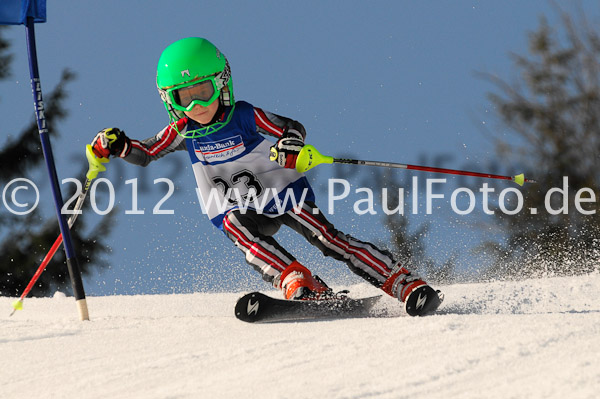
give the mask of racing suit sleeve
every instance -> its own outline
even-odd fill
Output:
[[[129,154],[122,158],[127,162],[145,167],[151,162],[163,157],[167,154],[176,151],[186,150],[187,146],[184,138],[178,134],[178,131],[182,132],[186,129],[187,121],[187,117],[179,120],[176,124],[171,124],[163,129],[156,135],[141,141],[131,139],[131,150]]]
[[[259,133],[275,137],[278,139],[282,137],[285,132],[288,132],[300,137],[304,140],[306,136],[306,131],[304,127],[300,122],[263,110],[260,108],[254,107],[254,112],[257,131]]]

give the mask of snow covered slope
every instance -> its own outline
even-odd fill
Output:
[[[380,304],[398,317],[258,325],[244,324],[233,317],[233,306],[240,293],[143,296],[88,297],[91,322],[78,322],[74,300],[60,295],[45,299],[26,299],[23,310],[9,318],[13,298],[0,298],[0,395],[0,398],[307,398],[599,398],[600,391],[600,274],[588,276],[479,284],[466,284],[441,287],[447,296],[439,315],[422,318],[404,317],[399,305],[389,297]],[[376,289],[366,285],[351,286],[354,296],[377,293]]]

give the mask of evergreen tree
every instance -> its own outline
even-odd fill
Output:
[[[538,30],[529,35],[529,55],[514,55],[515,66],[519,74],[515,82],[509,83],[493,75],[485,76],[499,91],[490,95],[503,126],[509,128],[511,135],[503,136],[505,128],[497,131],[498,153],[508,163],[522,165],[539,183],[535,185],[525,185],[522,190],[524,201],[523,211],[516,216],[508,216],[496,211],[498,224],[505,232],[507,239],[504,243],[488,243],[482,248],[495,256],[496,261],[489,273],[496,275],[528,275],[585,273],[597,268],[600,242],[600,216],[597,211],[600,191],[600,80],[600,34],[589,25],[582,13],[576,18],[559,9],[562,23],[555,29],[542,17]],[[548,210],[545,203],[547,198],[553,210],[563,210],[563,196],[559,191],[548,197],[548,192],[553,188],[563,188],[564,178],[568,178],[568,187],[565,191],[567,208],[557,214]],[[575,206],[578,198],[583,212]],[[531,208],[536,208],[537,214],[532,214]],[[584,203],[580,200],[587,199],[591,202]]]
[[[0,215],[0,296],[20,296],[44,257],[60,233],[55,213],[44,215],[38,208],[27,215],[15,215],[2,208]],[[2,137],[12,136],[12,139],[7,139],[0,151],[0,187],[5,187],[13,178],[29,178],[37,171],[43,171],[45,167],[36,121],[32,119],[20,133],[2,132]],[[99,257],[108,250],[103,240],[109,233],[112,225],[110,216],[105,217],[101,223],[93,228],[91,233],[85,234],[86,211],[79,217],[71,233],[82,274],[89,274],[95,268],[107,266]],[[51,294],[56,289],[71,291],[64,251],[59,249],[32,290],[30,295],[39,296]],[[75,77],[74,73],[65,70],[57,87],[45,96],[45,115],[49,131],[54,139],[59,135],[59,122],[69,114],[63,105],[67,97],[66,87]],[[11,45],[2,35],[8,27],[0,25],[0,80],[10,77],[10,65],[12,58],[8,52]],[[78,176],[83,176],[87,170],[87,163],[83,157]],[[7,99],[0,98],[0,102]]]

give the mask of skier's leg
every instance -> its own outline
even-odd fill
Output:
[[[270,217],[248,210],[244,213],[238,210],[234,210],[226,215],[223,221],[223,229],[226,234],[245,255],[246,261],[251,265],[261,274],[264,280],[269,282],[282,291],[286,299],[317,299],[330,294],[331,290],[321,281],[314,278],[309,270],[298,262],[272,237],[278,230],[282,223],[281,219],[277,217]]]
[[[437,293],[430,287],[416,274],[399,265],[388,251],[379,249],[375,245],[358,240],[337,230],[325,217],[314,203],[304,202],[302,206],[286,213],[282,219],[284,223],[300,233],[312,244],[320,249],[323,254],[345,262],[351,270],[382,290],[405,304],[405,308],[410,315],[420,315],[432,312],[438,307],[440,302]]]
[[[274,278],[280,275],[282,271],[295,261],[295,258],[276,242],[272,237],[278,230],[281,225],[281,221],[277,218],[271,218],[247,209],[245,214],[238,210],[233,210],[226,215],[223,221],[223,229],[225,233],[244,254],[247,263],[260,273],[265,281],[272,283]]]
[[[317,206],[310,202],[304,202],[301,208],[287,212],[282,219],[283,223],[287,225],[304,236],[310,243],[320,249],[324,255],[345,262],[351,270],[377,287],[381,287],[391,274],[391,270],[397,262],[393,258],[392,254],[385,250],[381,250],[371,243],[361,241],[336,229],[333,224],[329,222]]]

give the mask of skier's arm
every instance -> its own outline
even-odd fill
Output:
[[[124,132],[117,128],[109,128],[101,130],[95,137],[92,142],[92,149],[95,155],[102,158],[107,158],[113,156],[122,158],[128,162],[136,165],[145,166],[169,153],[180,150],[187,150],[185,139],[177,133],[179,132],[184,133],[188,119],[184,118],[173,124],[166,127],[157,134],[147,139],[141,141],[129,139]]]
[[[296,161],[301,149],[304,145],[304,140],[306,136],[306,131],[302,124],[294,120],[271,113],[258,108],[254,108],[255,120],[258,133],[274,136],[278,139],[277,143],[271,148],[272,159],[276,160],[279,165],[285,168],[295,168]]]
[[[131,139],[131,150],[123,159],[130,163],[142,166],[146,166],[151,162],[156,160],[172,152],[182,150],[186,150],[186,146],[185,139],[176,132],[185,129],[186,120],[183,119],[177,122],[177,126],[170,125],[166,127],[154,136],[141,141]]]
[[[303,141],[306,136],[306,131],[303,125],[299,122],[255,107],[254,112],[257,132],[275,137],[278,139],[282,138],[285,132]]]

